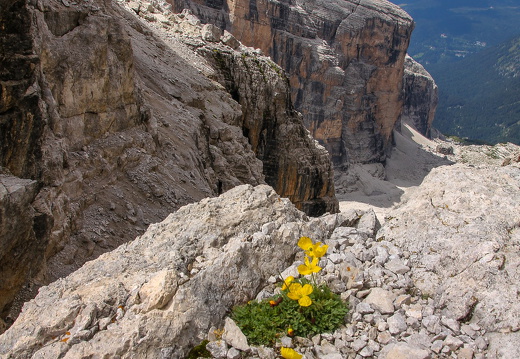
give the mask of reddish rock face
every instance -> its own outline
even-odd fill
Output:
[[[383,0],[353,1],[323,1],[219,0],[170,0],[176,12],[188,7],[204,22],[210,22],[228,30],[245,44],[259,48],[287,71],[292,89],[292,96],[296,109],[303,114],[305,123],[315,138],[325,145],[337,165],[359,162],[383,162],[391,143],[391,134],[402,108],[402,88],[403,64],[413,26],[412,18],[398,7]]]

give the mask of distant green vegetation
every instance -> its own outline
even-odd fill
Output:
[[[492,143],[509,141],[520,145],[520,26],[520,4],[518,0],[391,0],[409,13],[416,23],[408,53],[431,73],[439,87],[439,104],[433,125],[443,133],[474,141]]]
[[[414,19],[416,25],[408,53],[428,69],[428,64],[447,63],[457,61],[467,56],[503,42],[516,35],[520,35],[520,5],[517,0],[414,0],[402,1],[392,0],[408,12]]]
[[[520,35],[511,40],[468,57],[456,63],[442,63],[434,65],[430,65],[428,69],[439,87],[439,101],[434,126],[444,133],[474,140],[481,140],[489,143],[508,142],[520,144]]]

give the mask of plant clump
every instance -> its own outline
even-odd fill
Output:
[[[305,252],[304,263],[298,266],[299,278],[291,276],[284,278],[280,275],[279,295],[260,301],[251,301],[244,305],[235,307],[232,313],[232,317],[248,339],[250,344],[272,346],[278,338],[285,335],[307,337],[333,331],[343,324],[348,311],[347,304],[324,283],[318,282],[317,274],[323,269],[319,266],[320,259],[326,254],[328,247],[320,242],[314,244],[309,237],[301,237],[298,242],[298,246]],[[282,347],[281,354],[283,358],[294,359],[302,358],[300,354],[291,349]]]
[[[211,356],[211,353],[206,349],[206,345],[210,342],[208,340],[204,340],[198,345],[192,348],[186,357],[186,359],[208,358],[212,357]]]

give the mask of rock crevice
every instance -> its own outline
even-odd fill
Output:
[[[405,70],[403,80],[403,91],[404,103],[403,110],[400,116],[400,120],[397,125],[399,130],[399,124],[403,122],[412,126],[420,133],[427,138],[431,138],[431,131],[437,105],[438,101],[438,89],[433,78],[422,66],[409,56],[407,56],[405,62]]]

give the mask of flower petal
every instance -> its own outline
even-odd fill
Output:
[[[307,251],[311,248],[313,244],[311,239],[308,237],[301,237],[298,242],[298,246],[305,251]]]
[[[295,300],[299,300],[301,296],[297,294],[293,293],[288,293],[287,295],[290,299]]]
[[[309,268],[309,267],[303,264],[301,265],[299,265],[297,269],[298,269],[299,274],[304,275],[308,275],[312,273],[312,272]]]
[[[282,347],[280,352],[282,357],[286,359],[301,359],[302,357],[302,355],[297,352],[293,349],[292,348],[288,348]]]
[[[313,247],[313,253],[314,257],[319,258],[320,258],[326,254],[328,247],[328,245],[326,245],[320,246],[321,243],[318,243],[314,249]]]
[[[319,272],[322,268],[317,265],[318,263],[318,258],[314,257],[316,258],[313,258],[312,263],[309,265],[308,266],[311,273],[315,273]]]
[[[295,278],[292,276],[288,276],[287,279],[286,277],[282,286],[281,290],[285,290],[289,287],[290,283],[294,281]]]
[[[311,305],[312,303],[312,301],[309,296],[304,296],[298,300],[299,305],[303,307],[307,307]]]
[[[313,292],[313,288],[311,284],[305,284],[300,291],[300,294],[303,296],[307,296]]]
[[[301,291],[302,285],[299,283],[291,283],[289,286],[289,291],[295,293]]]

